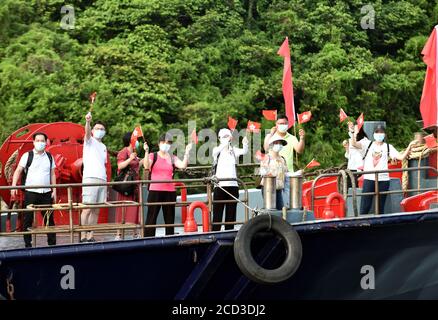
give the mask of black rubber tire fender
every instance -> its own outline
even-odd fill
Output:
[[[294,228],[288,223],[280,217],[267,214],[260,214],[243,225],[238,232],[234,242],[234,254],[235,260],[242,273],[252,281],[263,284],[273,284],[282,282],[290,278],[296,271],[300,265],[302,257],[302,246],[300,237]],[[259,265],[253,258],[251,250],[251,244],[252,240],[257,233],[261,231],[266,231],[270,229],[276,234],[281,237],[286,248],[286,258],[282,264],[276,269],[266,269]]]

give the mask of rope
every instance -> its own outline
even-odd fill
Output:
[[[4,172],[5,172],[5,176],[8,182],[12,183],[13,173],[14,175],[16,161],[18,156],[18,150],[19,152],[18,148],[10,157],[6,162]]]
[[[216,177],[213,176],[210,180],[213,183],[214,187],[218,187],[219,188],[226,193],[232,198],[244,206],[256,215],[260,213],[260,211],[255,208],[251,208],[238,198],[237,198],[222,187],[219,184]]]

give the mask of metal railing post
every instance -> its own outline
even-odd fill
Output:
[[[70,242],[73,243],[74,243],[74,239],[73,220],[73,208],[72,193],[72,189],[73,188],[69,187],[67,189],[68,200],[69,212],[69,219],[70,237]]]
[[[379,187],[378,174],[376,171],[375,176],[375,215],[378,215],[379,213]]]
[[[139,196],[140,210],[139,208],[140,216],[140,223],[141,229],[140,227],[140,232],[142,239],[144,236],[144,215],[143,190],[143,184],[144,183],[140,182],[139,189]]]
[[[211,181],[209,180],[207,180],[207,184],[206,186],[207,190],[207,194],[208,208],[209,210],[212,223],[210,223],[210,226],[209,231],[213,230],[212,229],[213,217],[213,209],[212,192],[212,188]]]

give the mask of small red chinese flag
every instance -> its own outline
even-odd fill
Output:
[[[192,133],[191,134],[191,139],[193,143],[198,144],[198,139],[196,131],[196,129],[193,129]]]
[[[260,131],[261,125],[260,123],[251,121],[248,121],[247,128],[247,129],[249,132],[258,133]]]
[[[238,121],[229,116],[228,119],[228,128],[231,130],[235,130],[235,129],[237,125]]]
[[[299,124],[305,123],[311,120],[312,115],[311,111],[308,111],[304,112],[300,114],[298,114],[298,120]]]
[[[144,137],[143,134],[142,130],[140,126],[136,126],[131,136],[131,140],[130,143],[132,148],[135,149],[135,145],[139,137]]]
[[[342,122],[348,118],[347,114],[345,112],[342,108],[340,108],[340,112],[339,116],[340,118],[340,122]]]
[[[433,149],[437,147],[438,146],[437,141],[437,140],[432,133],[431,135],[429,135],[424,138],[426,142],[426,146],[430,149]]]
[[[313,161],[311,161],[306,165],[305,169],[307,168],[311,168],[315,167],[320,166],[320,163],[318,162],[314,159],[311,160]]]
[[[265,119],[266,119],[270,121],[276,121],[277,119],[277,110],[263,110],[262,112]]]
[[[89,97],[91,105],[92,104],[93,104],[96,98],[97,93],[95,92],[93,92]]]
[[[359,131],[362,127],[364,123],[364,115],[362,112],[361,114],[358,118],[356,122],[357,122],[358,128]]]
[[[264,154],[259,150],[257,150],[255,154],[256,159],[260,161],[263,161],[266,155]]]

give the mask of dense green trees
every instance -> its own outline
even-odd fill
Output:
[[[93,90],[98,92],[93,115],[107,122],[110,129],[107,144],[114,150],[120,147],[122,133],[141,123],[149,141],[153,142],[162,130],[177,128],[187,131],[187,120],[197,120],[197,129],[209,127],[217,129],[226,125],[227,114],[237,118],[243,127],[247,119],[261,120],[261,109],[284,109],[281,89],[282,61],[276,53],[285,36],[289,37],[291,46],[296,106],[299,112],[311,110],[314,116],[312,121],[303,125],[308,132],[308,148],[300,160],[303,164],[315,156],[325,167],[343,162],[341,142],[345,137],[345,126],[339,125],[338,114],[339,106],[355,118],[363,111],[367,120],[387,120],[392,142],[400,148],[406,145],[418,126],[415,121],[420,118],[418,109],[425,69],[420,53],[438,17],[438,6],[434,1],[422,0],[388,1],[378,0],[370,2],[375,10],[375,30],[362,30],[361,25],[363,1],[355,0],[342,1],[336,0],[224,0],[81,0],[69,1],[75,9],[75,29],[65,30],[60,27],[62,0],[3,0],[0,4],[0,109],[2,120],[0,135],[1,140],[17,128],[31,122],[64,121],[83,122],[83,117],[89,107],[88,96]],[[272,124],[264,121],[264,128]]]

